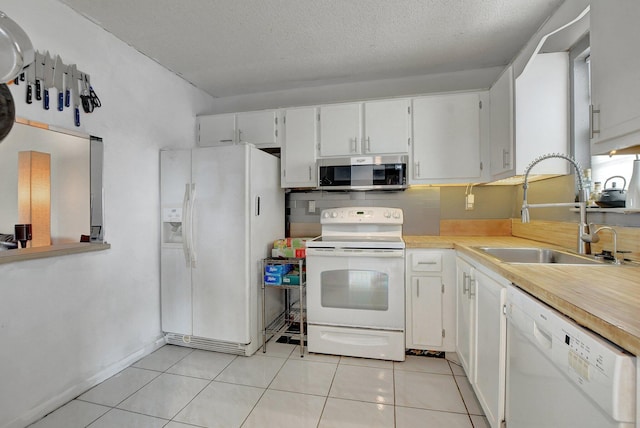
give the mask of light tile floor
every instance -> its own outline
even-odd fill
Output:
[[[410,356],[402,363],[385,361],[315,354],[307,354],[301,359],[297,345],[270,343],[266,355],[260,350],[252,357],[236,356],[167,345],[93,388],[32,425],[32,428],[65,428],[86,427],[97,428],[157,427],[176,428],[288,427],[351,428],[362,427],[487,428],[488,424],[467,379],[453,354],[446,359]]]

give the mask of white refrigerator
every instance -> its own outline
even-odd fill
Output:
[[[273,241],[284,236],[284,192],[280,187],[280,172],[279,159],[248,144],[238,144],[185,150],[161,150],[161,302],[162,328],[169,343],[197,348],[244,355],[252,355],[262,345],[262,276],[260,260],[269,256]],[[267,320],[275,319],[284,309],[284,302],[271,295],[267,303]]]

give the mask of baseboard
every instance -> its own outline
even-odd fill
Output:
[[[140,359],[158,349],[166,343],[165,336],[159,336],[152,342],[147,344],[141,348],[102,370],[89,378],[85,379],[53,397],[3,426],[2,428],[23,428],[33,423],[67,403],[103,381],[118,373]]]

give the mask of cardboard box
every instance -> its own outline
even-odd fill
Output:
[[[274,242],[274,248],[281,248],[279,249],[288,248],[305,248],[305,242],[308,240],[314,238],[282,238],[284,239],[279,239]]]
[[[295,271],[285,275],[282,279],[282,284],[285,285],[300,285],[300,277],[299,272]]]
[[[306,248],[293,248],[287,247],[289,248],[276,248],[272,249],[272,254],[270,255],[274,258],[306,258]]]

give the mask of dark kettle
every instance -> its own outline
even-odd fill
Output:
[[[621,176],[612,176],[605,181],[604,186],[605,188],[600,195],[596,203],[599,207],[606,208],[624,208],[626,201],[626,194],[625,190],[626,184],[626,179]],[[621,189],[616,187],[616,182],[613,182],[611,188],[607,188],[607,183],[611,180],[616,178],[623,179],[623,185]]]

